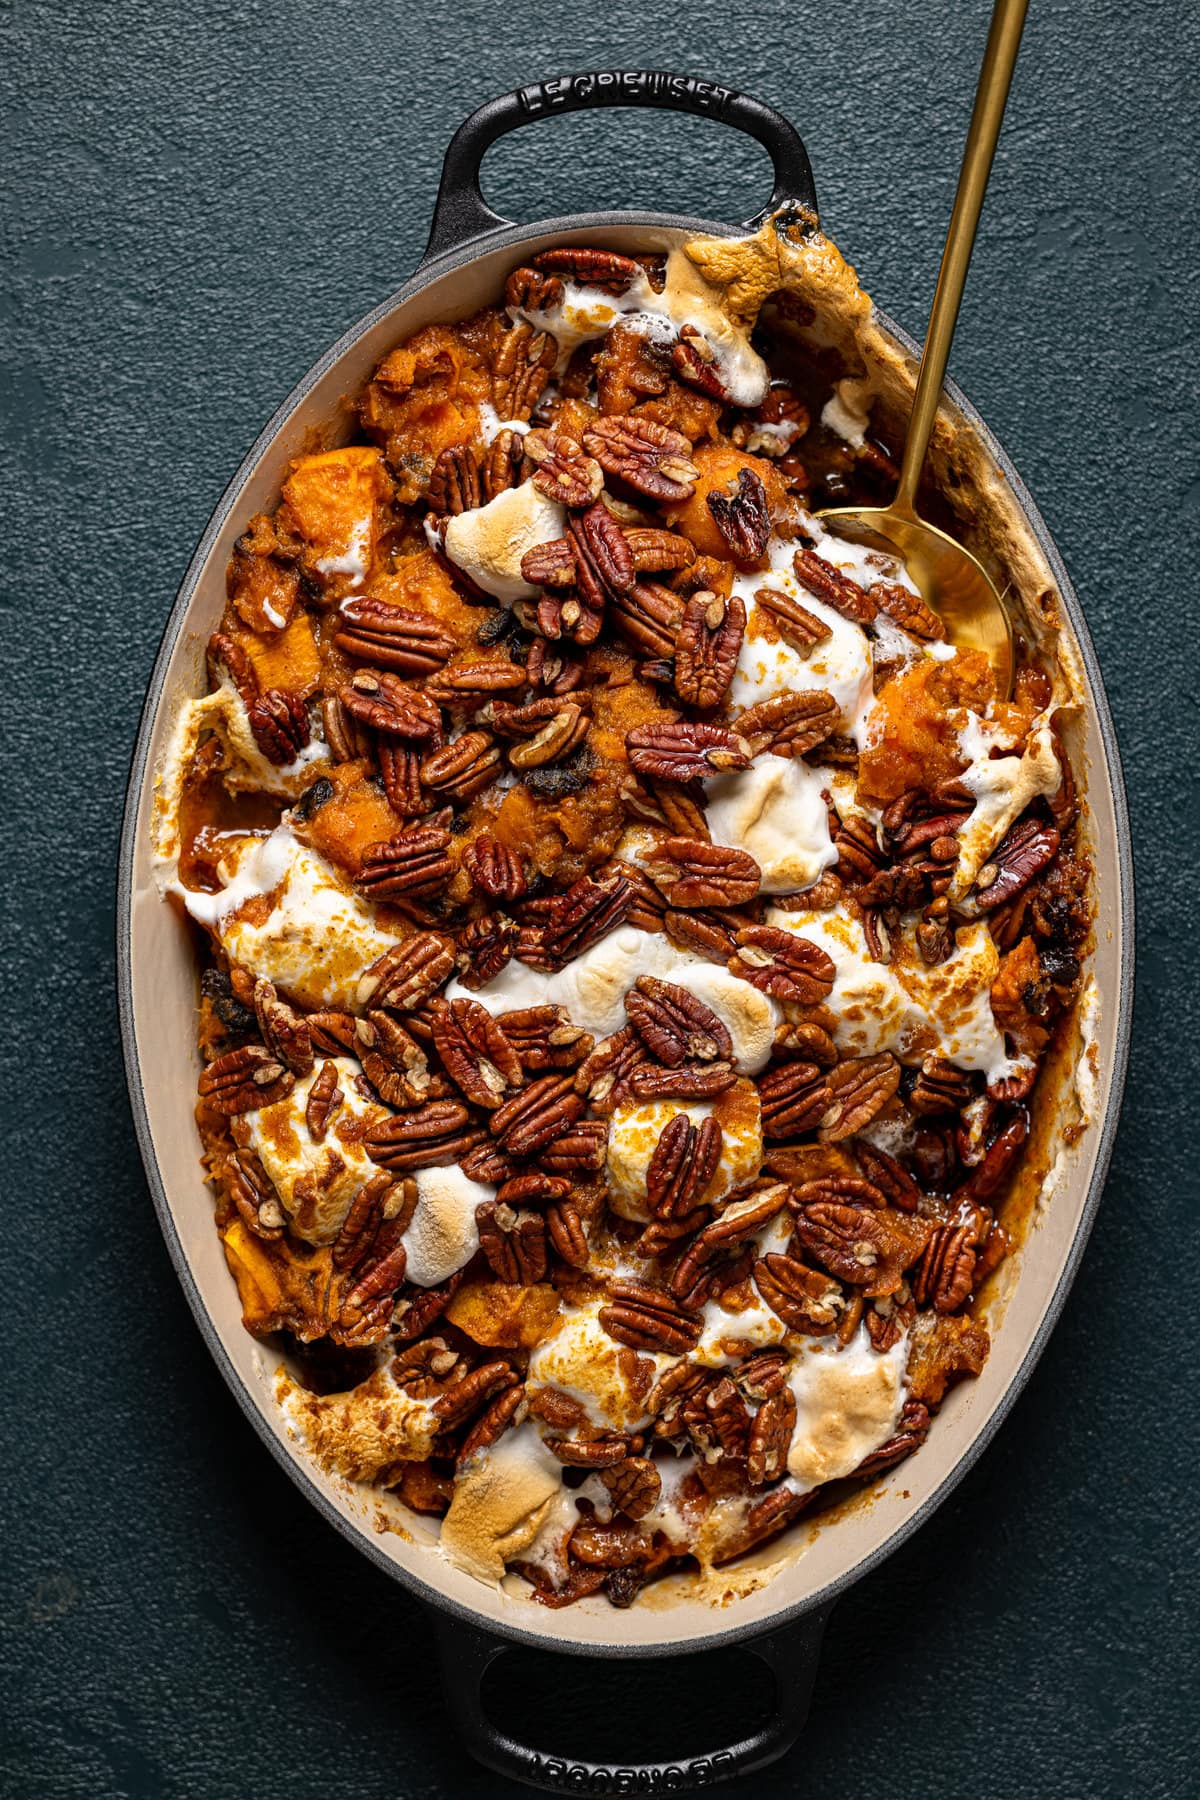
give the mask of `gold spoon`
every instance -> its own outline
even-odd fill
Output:
[[[937,409],[976,231],[1020,41],[1028,0],[996,0],[919,370],[896,495],[888,508],[829,508],[816,515],[838,535],[901,557],[923,598],[942,619],[951,643],[983,651],[990,659],[1001,696],[1010,694],[1013,676],[1013,646],[1009,621],[999,594],[977,559],[947,534],[920,518],[916,510],[918,483]]]

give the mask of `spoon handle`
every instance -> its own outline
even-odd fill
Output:
[[[975,236],[1019,46],[1028,0],[996,0],[980,75],[972,117],[925,340],[907,435],[895,506],[914,512],[918,483],[939,401]]]

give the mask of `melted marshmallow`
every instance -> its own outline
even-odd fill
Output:
[[[258,1155],[298,1236],[315,1245],[331,1244],[337,1236],[358,1188],[379,1172],[360,1143],[362,1127],[388,1116],[385,1108],[365,1098],[358,1088],[359,1065],[345,1057],[334,1062],[343,1099],[322,1142],[315,1141],[309,1132],[305,1110],[314,1083],[328,1065],[319,1059],[311,1073],[297,1082],[285,1099],[233,1120],[233,1134],[239,1145]]]
[[[450,1562],[480,1580],[495,1585],[504,1577],[506,1562],[520,1557],[524,1548],[535,1540],[562,1489],[562,1469],[531,1424],[507,1432],[492,1448],[472,1458],[456,1477],[451,1505],[441,1524],[439,1550]]]
[[[566,516],[563,508],[542,496],[529,480],[516,488],[505,490],[487,504],[451,517],[445,525],[444,552],[477,586],[507,605],[535,595],[539,590],[521,575],[521,560],[533,548],[562,535]]]
[[[416,1210],[403,1240],[407,1251],[405,1279],[420,1287],[435,1287],[466,1265],[480,1245],[475,1215],[476,1206],[495,1197],[495,1187],[472,1181],[456,1163],[445,1167],[418,1170],[415,1177],[419,1195]]]
[[[822,795],[823,777],[803,761],[763,753],[745,770],[719,775],[706,782],[707,818],[713,842],[747,851],[760,866],[762,892],[791,893],[811,886],[839,857],[830,837],[827,809]]]
[[[797,1404],[797,1420],[788,1456],[788,1471],[801,1492],[850,1475],[865,1458],[893,1435],[903,1401],[903,1374],[907,1357],[907,1333],[885,1354],[875,1353],[864,1325],[844,1348],[831,1338],[810,1340],[790,1368],[788,1380]]]
[[[618,321],[663,345],[672,345],[685,323],[699,332],[711,352],[719,378],[732,401],[739,406],[755,407],[765,398],[770,381],[766,365],[752,348],[747,334],[735,326],[721,307],[713,289],[680,249],[669,256],[663,292],[656,294],[647,274],[640,272],[623,294],[613,295],[600,288],[566,280],[563,301],[557,308],[523,314],[534,324],[554,337],[558,345],[560,370],[579,346],[604,336]]]
[[[168,890],[180,896],[190,916],[213,932],[232,961],[271,981],[307,1006],[353,1008],[358,978],[396,940],[377,929],[370,908],[341,883],[331,866],[310,848],[299,843],[285,823],[264,839],[248,837],[234,841],[220,868],[226,885],[216,894],[194,892],[173,881]],[[266,910],[250,902],[271,902]]]
[[[533,970],[513,959],[492,982],[480,989],[467,989],[455,980],[446,989],[447,999],[466,998],[477,1000],[493,1013],[548,1004],[564,1006],[572,1022],[597,1038],[611,1035],[625,1024],[625,996],[641,974],[685,984],[710,1006],[729,1030],[739,1073],[754,1074],[766,1064],[779,1012],[770,1001],[764,1010],[761,996],[726,970],[673,946],[664,935],[624,926],[609,934],[563,970],[552,974]]]

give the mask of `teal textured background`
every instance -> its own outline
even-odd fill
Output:
[[[0,405],[6,882],[0,973],[7,999],[3,1408],[11,1431],[0,1515],[0,1791],[17,1796],[304,1800],[311,1795],[481,1796],[514,1790],[468,1762],[446,1732],[424,1614],[308,1509],[236,1410],[186,1313],[144,1189],[122,1088],[113,995],[112,890],[121,794],[141,697],[173,591],[222,487],[264,419],[328,341],[411,271],[423,246],[443,148],[461,116],[491,94],[567,68],[672,66],[759,94],[788,113],[809,143],[826,223],[885,309],[921,333],[987,22],[980,0],[664,4],[385,6],[374,0],[116,0],[96,8],[9,0],[0,10],[5,182]],[[736,1790],[757,1795],[1170,1796],[1197,1791],[1194,1265],[1196,1239],[1195,701],[1197,229],[1197,14],[1162,4],[1034,0],[951,368],[1033,488],[1072,572],[1095,636],[1125,753],[1139,864],[1141,983],[1128,1103],[1107,1196],[1065,1318],[1000,1436],[934,1520],[834,1612],[808,1733],[789,1762]],[[766,158],[712,123],[625,112],[551,122],[510,140],[488,159],[488,197],[514,218],[625,203],[742,218],[766,195]],[[690,1666],[682,1697],[659,1670],[508,1660],[503,1702],[551,1699],[555,1748],[700,1754],[742,1692],[737,1671]],[[603,1714],[625,1722],[604,1746],[582,1740]]]

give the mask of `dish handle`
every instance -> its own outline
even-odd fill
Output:
[[[457,130],[446,152],[425,262],[456,250],[512,223],[495,213],[484,200],[479,181],[482,159],[491,145],[508,132],[550,116],[594,108],[625,106],[676,111],[715,119],[755,138],[771,156],[775,184],[768,204],[746,224],[747,231],[756,229],[769,214],[790,203],[809,226],[817,223],[817,203],[810,160],[799,134],[783,115],[757,98],[693,77],[662,71],[601,70],[565,75],[496,97],[473,112]]]
[[[487,1715],[481,1687],[488,1668],[501,1654],[521,1647],[464,1624],[437,1610],[432,1615],[445,1699],[456,1740],[479,1762],[512,1780],[551,1792],[624,1794],[690,1791],[742,1777],[783,1757],[799,1737],[807,1717],[830,1606],[810,1612],[774,1632],[739,1643],[765,1663],[775,1684],[775,1703],[764,1725],[700,1756],[684,1756],[669,1762],[596,1763],[583,1758],[542,1752],[522,1743],[507,1721],[499,1726]]]

